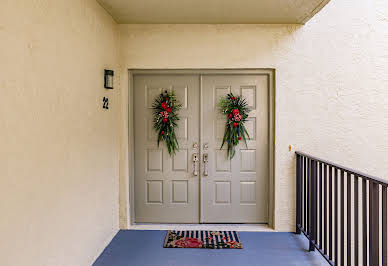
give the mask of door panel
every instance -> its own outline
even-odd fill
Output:
[[[199,151],[193,150],[193,144],[199,142],[199,75],[134,75],[134,102],[135,164],[135,222],[182,223],[199,223],[199,176],[193,176],[192,154]],[[156,143],[157,137],[153,128],[152,113],[151,107],[155,97],[165,89],[174,90],[179,101],[183,106],[179,113],[181,118],[178,124],[177,134],[180,150],[171,158],[164,143],[162,141],[159,148]]]
[[[208,154],[208,176],[201,175],[202,222],[209,223],[268,223],[268,183],[269,177],[268,164],[269,140],[268,121],[268,102],[269,84],[267,75],[203,75],[201,81],[201,131],[202,159],[204,154]],[[233,159],[229,160],[225,149],[220,150],[225,126],[226,118],[218,108],[219,99],[231,92],[236,95],[243,95],[247,100],[249,105],[252,109],[246,127],[251,138],[247,142],[247,147],[241,142],[236,149],[236,153]]]
[[[135,160],[135,222],[171,223],[268,223],[269,137],[269,107],[269,75],[208,75],[138,74],[133,77],[134,107]],[[226,119],[218,109],[219,98],[230,92],[244,96],[252,109],[245,125],[251,138],[247,141],[248,147],[241,143],[237,148],[235,157],[231,160],[226,157],[226,150],[220,150]],[[181,118],[177,132],[180,150],[171,158],[164,143],[157,147],[157,137],[153,127],[151,106],[155,97],[165,89],[174,90],[183,107],[179,114]],[[193,153],[199,153],[198,175],[194,176]],[[206,153],[208,157],[208,164],[203,161]]]

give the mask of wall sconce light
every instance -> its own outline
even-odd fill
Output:
[[[114,71],[112,70],[106,70],[105,68],[104,73],[104,88],[109,89],[113,89],[113,81]]]

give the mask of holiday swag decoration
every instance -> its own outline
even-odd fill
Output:
[[[152,106],[153,110],[153,118],[154,128],[158,135],[157,142],[159,148],[160,141],[165,141],[168,149],[169,154],[172,155],[178,150],[179,150],[179,146],[175,132],[175,128],[177,127],[177,122],[179,119],[177,112],[181,109],[182,105],[177,102],[175,93],[172,91],[169,92],[166,90],[158,96],[154,101]]]
[[[250,110],[246,101],[246,100],[239,96],[234,96],[231,92],[225,97],[220,99],[219,106],[223,114],[227,115],[227,120],[225,128],[225,131],[221,148],[221,150],[225,143],[227,144],[227,155],[229,159],[233,158],[235,154],[235,148],[239,143],[242,139],[247,147],[246,139],[249,139],[249,135],[244,125],[248,117]]]

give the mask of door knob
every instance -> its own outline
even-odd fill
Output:
[[[192,157],[193,165],[193,174],[194,176],[198,176],[198,168],[199,158],[198,153],[194,153]]]
[[[204,172],[203,174],[204,176],[208,176],[208,155],[209,154],[205,153],[203,155],[204,168]]]

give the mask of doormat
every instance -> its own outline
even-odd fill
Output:
[[[164,248],[198,248],[221,249],[242,249],[242,245],[237,231],[177,231],[173,231],[168,231],[164,243]]]

